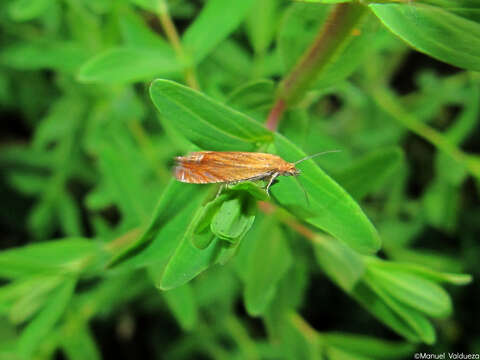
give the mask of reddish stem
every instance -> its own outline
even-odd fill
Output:
[[[268,116],[266,124],[267,129],[271,130],[272,131],[276,131],[277,128],[280,120],[284,112],[286,107],[286,102],[282,99],[278,99],[275,103],[273,107]]]

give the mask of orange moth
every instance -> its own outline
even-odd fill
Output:
[[[301,171],[295,167],[298,163],[328,152],[338,152],[334,150],[311,155],[292,163],[286,161],[276,155],[266,153],[248,152],[228,152],[206,151],[193,152],[185,156],[175,157],[177,164],[174,171],[175,177],[178,181],[188,183],[203,184],[212,183],[233,184],[245,181],[250,181],[263,180],[267,181],[266,191],[268,195],[270,187],[278,176],[297,176]]]

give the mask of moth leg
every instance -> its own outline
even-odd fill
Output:
[[[275,173],[274,173],[270,176],[269,181],[266,187],[266,192],[269,197],[270,197],[270,187],[278,176],[281,175],[277,172]]]
[[[216,195],[215,198],[216,199],[218,198],[223,190],[226,186],[226,184],[225,183],[221,183],[218,190]]]

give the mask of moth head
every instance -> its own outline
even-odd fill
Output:
[[[295,176],[299,175],[301,171],[294,166],[296,165],[292,163],[288,163],[284,172],[284,175],[291,176]]]

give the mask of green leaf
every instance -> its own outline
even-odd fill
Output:
[[[449,283],[455,285],[464,285],[469,284],[472,280],[472,276],[467,274],[460,274],[441,272],[431,269],[421,265],[410,263],[403,262],[377,261],[375,266],[385,268],[387,271],[395,273],[396,272],[403,272],[407,271],[412,274],[418,275],[424,278],[429,279],[436,282],[443,283]]]
[[[253,316],[257,316],[264,313],[275,294],[278,283],[286,273],[292,263],[292,256],[286,240],[275,219],[270,218],[263,222],[260,234],[255,240],[255,244],[251,250],[249,255],[246,272],[244,299],[247,312]]]
[[[195,91],[171,81],[165,80],[155,80],[150,87],[150,97],[162,116],[162,120],[170,123],[175,129],[196,146],[210,150],[224,150],[253,151],[261,143],[272,141],[271,133],[249,117],[223,105]]]
[[[137,240],[114,257],[111,261],[108,266],[113,267],[139,254],[152,244],[152,248],[145,254],[159,258],[169,254],[167,245],[176,246],[165,239],[172,240],[177,238],[175,234],[182,236],[181,229],[186,227],[191,222],[187,214],[190,214],[189,207],[184,204],[192,204],[195,209],[198,207],[198,202],[206,189],[193,185],[181,183],[175,180],[171,180],[162,194],[148,227]],[[156,240],[161,241],[155,245]],[[156,245],[161,245],[158,249]]]
[[[210,226],[212,233],[221,239],[234,243],[243,238],[252,225],[255,218],[256,208],[256,204],[253,198],[247,195],[242,196],[238,196],[223,202],[220,208],[213,218]]]
[[[422,341],[428,344],[434,343],[436,337],[434,328],[427,318],[421,313],[416,310],[406,306],[385,292],[371,277],[369,272],[365,272],[364,283],[355,288],[354,297],[369,311],[381,321],[388,325],[394,330],[411,341]]]
[[[61,283],[65,280],[59,276],[35,276],[35,277],[20,280],[1,288],[0,294],[7,301],[16,300],[10,304],[9,314],[9,318],[14,324],[19,324],[27,320],[41,308],[43,307],[48,298],[49,293]],[[30,284],[31,288],[27,291],[23,291],[26,284]],[[19,298],[13,299],[14,295],[18,295]]]
[[[67,278],[63,284],[51,295],[48,302],[45,307],[27,326],[20,335],[18,342],[18,351],[25,358],[31,358],[37,348],[62,316],[73,294],[76,282],[76,278]]]
[[[58,199],[57,206],[58,215],[63,232],[67,236],[79,236],[83,235],[80,210],[78,206],[73,198],[68,192],[64,192]]]
[[[386,270],[381,267],[376,267],[374,263],[368,266],[368,270],[372,275],[372,280],[388,294],[404,304],[433,317],[444,317],[449,315],[452,310],[451,300],[449,296],[443,288],[433,282],[418,275],[409,273],[408,268],[402,272],[400,268],[396,271]]]
[[[480,23],[463,16],[468,11],[466,8],[464,14],[454,13],[449,7],[435,6],[419,3],[413,4],[387,4],[369,5],[375,14],[383,23],[391,31],[416,49],[440,60],[462,68],[478,71],[480,70]],[[462,8],[460,3],[457,7]]]
[[[193,246],[190,239],[191,232],[188,229],[180,244],[166,265],[164,273],[157,282],[157,287],[163,290],[169,290],[185,284],[189,281],[208,268],[216,263],[223,263],[228,259],[231,254],[235,252],[237,244],[233,246],[222,240],[216,239],[204,250],[200,250]]]
[[[119,18],[119,23],[126,45],[137,48],[144,48],[157,49],[169,52],[169,45],[161,36],[146,25],[144,19],[137,14],[131,11],[125,11]]]
[[[11,68],[22,70],[28,70],[51,69],[63,72],[73,72],[77,70],[82,63],[86,60],[88,55],[85,50],[78,44],[71,42],[62,42],[51,41],[47,42],[18,42],[13,45],[3,48],[0,54],[0,63]]]
[[[239,25],[254,2],[253,0],[245,0],[241,1],[233,0],[209,0],[195,20],[186,30],[182,38],[182,43],[188,55],[192,57],[193,61],[197,63],[201,61],[206,56]]]
[[[63,240],[46,242],[38,244],[33,244],[26,246],[7,250],[0,252],[0,277],[14,278],[28,276],[42,272],[50,272],[57,273],[63,271],[78,271],[82,269],[82,260],[88,259],[103,253],[99,244],[91,240],[80,238],[68,238]]]
[[[70,360],[82,360],[86,358],[90,360],[100,360],[102,359],[100,351],[95,342],[95,340],[87,324],[86,325],[77,326],[70,332],[66,333],[62,332],[61,337],[61,344],[62,350],[68,358]]]
[[[278,184],[272,187],[271,192],[275,199],[285,208],[303,220],[329,233],[359,252],[368,254],[377,251],[380,247],[381,242],[377,232],[358,204],[334,181],[327,175],[310,159],[297,166],[301,171],[298,179],[305,189],[309,198],[309,204],[307,204],[302,190],[292,177],[280,178]],[[278,154],[287,161],[293,161],[301,159],[307,155],[280,134],[275,134],[275,147]]]
[[[241,111],[254,115],[258,113],[262,114],[267,111],[269,111],[274,101],[275,85],[274,81],[268,80],[260,79],[242,85],[231,92],[227,100],[227,104]],[[258,117],[263,120],[263,117]]]
[[[275,0],[261,0],[255,2],[255,7],[252,8],[247,18],[246,25],[247,34],[254,50],[256,54],[264,54],[267,50],[272,41],[276,28],[276,23],[278,20],[278,7],[279,3]]]
[[[314,248],[316,260],[329,277],[341,287],[345,292],[350,293],[357,283],[362,277],[365,271],[365,267],[361,257],[354,251],[343,243],[333,238],[325,236],[317,236],[314,240]]]
[[[216,263],[223,264],[234,254],[239,243],[232,245],[225,241],[215,238],[211,240],[214,236],[209,230],[201,234],[194,234],[194,230],[198,231],[199,221],[199,213],[204,214],[205,209],[201,207],[197,207],[196,212],[189,220],[188,228],[183,232],[180,240],[176,248],[165,266],[164,272],[155,281],[158,287],[163,290],[169,290],[182,285],[186,283],[205,270]],[[202,243],[204,242],[209,244],[206,248],[200,249],[195,246],[198,242]],[[193,241],[191,236],[208,237],[207,241],[202,239]]]
[[[351,195],[357,199],[362,199],[363,197],[376,190],[396,171],[404,160],[403,153],[399,147],[376,150],[371,152],[357,160],[347,168],[333,175],[336,181]]]
[[[415,349],[416,345],[402,342],[395,342],[382,340],[367,336],[343,333],[338,333],[330,332],[328,333],[322,334],[322,338],[329,347],[334,347],[345,351],[352,354],[363,356],[366,358],[379,358],[381,359],[404,358],[411,354]]]
[[[107,83],[113,84],[118,83],[128,83],[147,80],[151,79],[156,76],[170,76],[180,71],[182,67],[177,60],[173,50],[166,46],[160,49],[156,48],[120,47],[107,50],[92,58],[82,65],[79,71],[78,76],[79,81],[84,82]]]
[[[8,9],[10,17],[14,20],[19,21],[26,21],[34,19],[40,16],[52,5],[53,1],[51,0],[15,0],[10,3]]]
[[[163,294],[168,306],[179,323],[182,328],[187,331],[193,329],[197,322],[198,312],[194,294],[190,285],[186,284],[177,288],[161,293]]]

